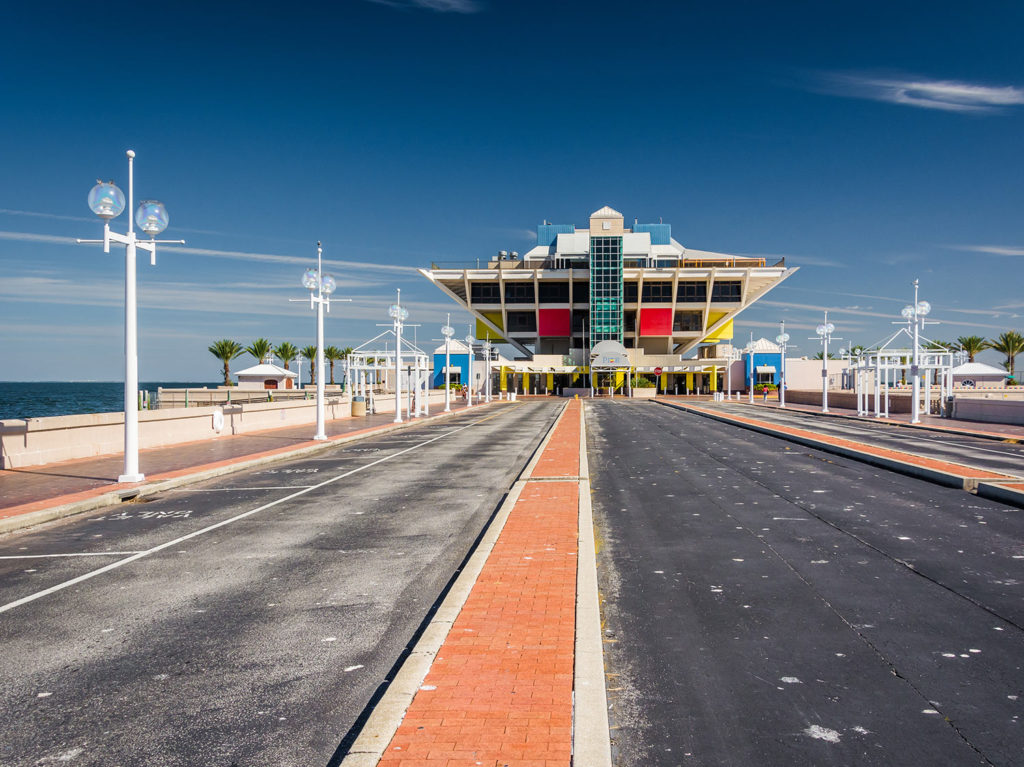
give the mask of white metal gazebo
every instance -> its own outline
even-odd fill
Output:
[[[858,415],[871,415],[869,397],[873,393],[875,418],[889,417],[890,393],[900,379],[911,381],[917,376],[923,376],[923,387],[924,413],[929,414],[933,380],[939,389],[939,411],[944,414],[947,398],[951,396],[953,388],[953,370],[957,353],[944,347],[918,348],[918,365],[913,364],[914,357],[913,336],[907,328],[901,328],[876,348],[866,350],[851,360],[850,368],[857,397]],[[926,343],[932,343],[925,339],[920,339]],[[904,345],[908,340],[909,346]]]
[[[352,396],[362,396],[366,398],[367,412],[376,412],[375,394],[395,391],[395,369],[401,370],[401,382],[408,393],[407,413],[411,418],[429,414],[427,393],[430,371],[430,358],[428,354],[404,337],[401,339],[400,356],[396,361],[396,337],[393,330],[387,329],[353,350],[347,358],[347,372]]]

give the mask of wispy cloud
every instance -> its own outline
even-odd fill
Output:
[[[812,90],[838,96],[879,101],[926,109],[967,113],[997,113],[1007,108],[1024,104],[1024,90],[1014,86],[996,86],[952,80],[936,80],[912,75],[878,76],[854,73],[823,73],[818,75],[811,86]]]
[[[961,251],[1000,256],[1024,256],[1024,247],[988,245],[952,245],[946,247],[950,249]]]
[[[476,0],[368,0],[368,2],[398,8],[422,9],[442,13],[453,13],[470,14],[479,12],[482,8],[481,3]]]
[[[313,260],[308,256],[301,257],[276,254],[200,248],[184,246],[165,246],[164,252],[170,252],[201,256],[259,262],[307,265]],[[415,267],[364,261],[356,261],[324,258],[324,264],[331,266],[371,272],[385,272],[393,275],[399,273],[411,276],[418,274]],[[8,241],[71,245],[77,244],[75,238],[69,237],[22,232],[0,231],[0,241]]]

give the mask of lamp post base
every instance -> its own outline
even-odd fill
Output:
[[[328,439],[327,435],[325,434],[316,434],[318,435],[314,435],[313,440],[318,441],[327,441]]]
[[[123,474],[118,477],[118,483],[135,483],[140,482],[144,480],[144,474],[140,473],[134,474]]]

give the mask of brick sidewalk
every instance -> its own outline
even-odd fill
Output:
[[[569,766],[572,752],[572,711],[578,523],[581,402],[570,401],[530,476],[468,598],[380,762],[383,767]]]
[[[792,427],[737,414],[724,412],[719,409],[713,411],[698,406],[686,405],[685,407],[694,411],[711,414],[718,418],[770,430],[777,433],[815,440],[824,444],[845,448],[865,455],[888,459],[919,467],[949,474],[963,478],[986,479],[1011,479],[1010,475],[976,468],[941,460],[933,459],[876,446],[819,432]]]
[[[118,491],[139,486],[130,483],[120,484],[116,480],[124,465],[121,454],[115,454],[20,469],[0,469],[0,521],[68,504],[84,502]],[[140,465],[147,474],[143,486],[177,478],[208,472],[255,460],[284,456],[323,444],[309,438],[314,428],[313,423],[238,435],[225,435],[206,440],[141,450]],[[328,420],[325,428],[330,443],[370,434],[393,427],[394,413]],[[444,414],[436,408],[429,416],[405,421],[411,423],[428,421]],[[467,410],[463,402],[453,403],[452,412]]]

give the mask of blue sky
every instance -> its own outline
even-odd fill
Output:
[[[414,267],[529,248],[541,220],[582,225],[590,212],[608,203],[630,219],[670,222],[676,239],[692,249],[779,256],[802,269],[737,321],[738,337],[774,336],[783,317],[804,354],[816,351],[808,336],[827,308],[841,338],[869,344],[889,334],[918,277],[942,338],[1024,329],[1024,177],[1020,139],[1024,132],[1024,6],[1017,4],[824,3],[538,2],[503,0],[344,0],[331,4],[163,4],[145,19],[146,5],[110,2],[102,16],[85,3],[27,4],[6,12],[0,36],[0,151],[5,182],[0,189],[0,380],[121,379],[123,256],[71,242],[102,232],[85,199],[97,177],[126,184],[125,149],[136,150],[136,193],[165,201],[172,220],[166,236],[187,239],[186,248],[161,250],[156,268],[139,259],[141,380],[217,380],[218,363],[205,348],[221,337],[313,343],[314,323],[298,282],[319,241],[348,304],[336,304],[327,322],[327,343],[354,346],[376,333],[399,286],[423,337],[435,339],[451,305]]]

